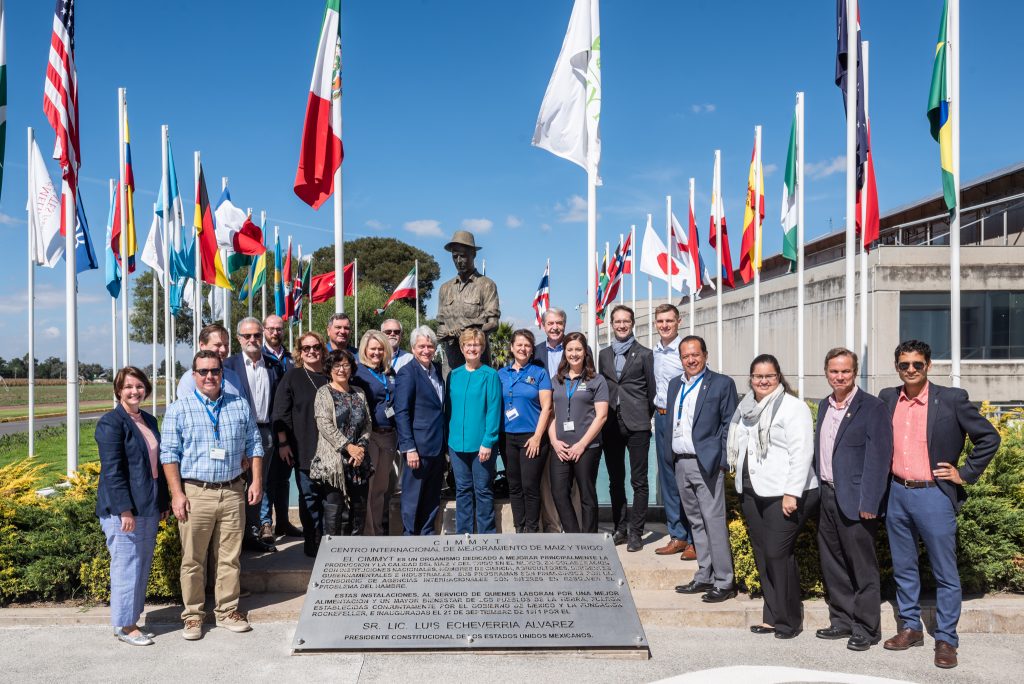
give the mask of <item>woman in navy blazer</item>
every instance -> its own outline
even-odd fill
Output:
[[[159,460],[159,431],[155,417],[141,410],[141,404],[153,389],[144,372],[132,365],[119,370],[114,380],[114,394],[118,401],[118,405],[99,420],[95,433],[101,465],[96,511],[105,535],[110,557],[111,590],[110,595],[111,620],[117,639],[132,645],[151,645],[153,635],[140,629],[137,623],[143,609],[159,521],[167,516],[169,509],[168,489]]]
[[[403,366],[397,373],[395,395],[395,425],[398,435],[398,451],[406,460],[402,473],[401,515],[404,535],[424,535],[435,534],[435,521],[440,505],[440,495],[446,469],[445,450],[444,383],[439,365],[432,361],[437,342],[435,333],[426,325],[412,331],[410,338],[414,360]]]

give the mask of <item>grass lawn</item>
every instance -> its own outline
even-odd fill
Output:
[[[23,420],[28,418],[28,386],[10,386],[6,388],[0,385],[0,419],[11,420]],[[35,395],[36,416],[66,415],[66,385],[37,385]],[[113,403],[113,391],[111,383],[85,384],[79,385],[79,405],[81,411],[99,411],[111,407]],[[154,391],[159,404],[163,405],[163,382],[159,382]],[[152,404],[150,396],[144,404],[151,409]]]
[[[34,460],[46,465],[42,486],[50,485],[58,482],[65,472],[67,463],[66,425],[48,427],[37,431],[35,442],[36,455]],[[0,436],[0,467],[14,461],[24,459],[27,455],[28,433]],[[80,423],[80,435],[79,464],[98,460],[98,451],[94,436],[96,421]]]

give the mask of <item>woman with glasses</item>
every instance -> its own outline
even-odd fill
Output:
[[[382,331],[370,330],[364,334],[359,346],[359,364],[352,383],[364,392],[371,420],[371,428],[368,447],[368,456],[374,472],[370,479],[365,518],[364,535],[384,535],[383,523],[386,509],[392,493],[389,488],[397,453],[397,442],[394,419],[395,373],[392,366],[391,345]]]
[[[534,336],[528,329],[514,331],[510,347],[512,362],[497,372],[502,385],[503,417],[501,441],[508,477],[510,500],[516,532],[535,533],[540,532],[541,481],[546,470],[549,448],[547,430],[551,415],[552,390],[550,378],[544,366],[533,362]]]
[[[554,417],[548,429],[553,455],[548,461],[552,495],[564,533],[596,533],[598,529],[598,510],[596,486],[601,450],[601,431],[608,414],[608,387],[603,377],[596,373],[593,358],[584,335],[575,331],[565,336],[563,343],[563,355],[553,382],[553,407]],[[574,481],[579,489],[582,520],[578,520],[571,499],[572,485]]]
[[[166,480],[159,462],[159,432],[156,418],[140,407],[153,388],[143,371],[131,365],[118,371],[114,379],[114,394],[118,405],[99,420],[95,432],[101,466],[98,486],[96,512],[105,535],[110,557],[110,614],[115,636],[121,641],[133,645],[151,645],[153,634],[141,630],[137,622],[143,610],[159,522],[168,516],[170,501]]]
[[[356,368],[355,358],[348,350],[336,349],[327,354],[324,368],[331,381],[319,389],[315,397],[314,410],[319,433],[317,446],[310,470],[310,477],[317,485],[323,500],[323,534],[330,535],[362,536],[363,532],[369,481],[374,471],[366,452],[370,437],[370,419],[364,391],[350,384]],[[343,526],[342,513],[347,507],[349,514]]]
[[[750,392],[740,402],[732,418],[727,439],[727,456],[730,469],[736,472],[735,483],[748,529],[764,597],[762,624],[750,627],[754,634],[773,634],[780,639],[794,638],[802,629],[802,610],[799,574],[795,554],[796,540],[808,517],[816,511],[819,501],[818,483],[813,466],[814,451],[812,418],[807,404],[795,396],[783,375],[777,359],[768,353],[755,357],[750,366]]]
[[[318,433],[314,410],[314,402],[317,390],[330,381],[322,372],[325,349],[323,338],[315,332],[308,332],[299,337],[293,352],[295,367],[285,373],[278,386],[275,396],[273,419],[279,442],[278,455],[286,464],[295,466],[299,497],[299,511],[303,529],[305,555],[312,557],[316,556],[322,531],[323,500],[310,479],[310,467],[317,447]]]

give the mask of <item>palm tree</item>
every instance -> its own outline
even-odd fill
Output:
[[[508,364],[511,357],[509,349],[511,343],[514,330],[513,324],[509,322],[501,322],[493,333],[489,336],[489,342],[491,353],[491,366],[496,369],[500,369]]]

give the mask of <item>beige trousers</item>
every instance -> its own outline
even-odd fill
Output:
[[[182,613],[182,620],[197,619],[203,621],[208,552],[216,559],[216,578],[214,584],[215,607],[214,611],[218,618],[225,617],[237,609],[240,589],[240,557],[245,516],[245,480],[240,480],[233,485],[219,489],[210,489],[184,482],[184,490],[190,504],[189,520],[178,523],[183,553],[180,574],[180,579],[184,609]]]
[[[374,475],[370,478],[363,534],[367,536],[379,536],[384,534],[383,521],[385,507],[390,503],[390,483],[397,453],[397,436],[395,432],[385,433],[371,432],[367,451],[374,468]]]

